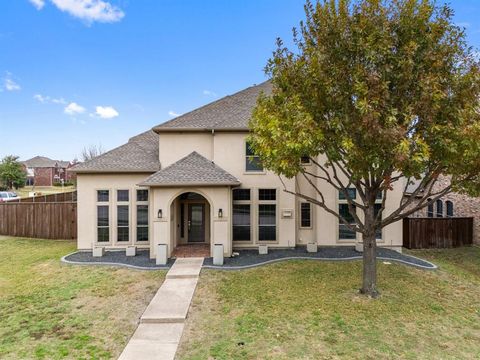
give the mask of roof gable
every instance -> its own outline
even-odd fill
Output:
[[[240,185],[239,180],[223,169],[201,155],[194,151],[185,157],[152,175],[143,181],[140,185],[145,186],[198,186],[202,185],[213,186],[217,186]]]
[[[158,157],[158,135],[150,130],[132,138],[125,144],[90,160],[72,167],[69,171],[80,173],[118,172],[154,172],[160,169],[160,165]]]

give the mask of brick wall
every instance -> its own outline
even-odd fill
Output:
[[[475,244],[480,244],[480,198],[470,197],[466,195],[457,193],[450,193],[442,198],[443,206],[443,216],[446,216],[447,207],[445,202],[450,200],[453,204],[453,217],[473,217],[473,240]],[[437,182],[434,187],[434,191],[442,189],[450,183],[450,178],[443,176]],[[427,209],[426,207],[412,214],[411,217],[427,217]],[[437,208],[435,203],[433,207],[434,217],[437,217]]]
[[[35,176],[35,185],[38,186],[52,186],[53,184],[54,169],[52,168],[35,168],[34,172]]]

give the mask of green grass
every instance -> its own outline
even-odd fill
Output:
[[[2,258],[0,265],[0,359],[108,359],[118,357],[134,331],[139,317],[162,282],[166,272],[158,271],[147,272],[121,268],[66,265],[59,262],[62,256],[75,250],[75,242],[65,241],[1,238],[0,243]]]
[[[438,271],[426,271],[394,263],[390,265],[379,263],[379,287],[382,294],[379,299],[369,299],[357,294],[361,276],[361,262],[336,262],[292,261],[274,264],[250,270],[229,272],[203,270],[177,357],[181,359],[443,359],[480,359],[480,248],[469,248],[434,251],[414,251],[414,255],[426,257],[440,266]]]

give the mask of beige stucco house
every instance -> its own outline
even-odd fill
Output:
[[[169,256],[178,245],[207,244],[213,252],[213,244],[223,244],[224,255],[229,257],[234,249],[253,248],[265,243],[271,248],[286,248],[315,243],[321,246],[353,245],[362,239],[337,221],[335,217],[316,207],[284,192],[282,183],[277,175],[263,169],[251,152],[246,141],[250,116],[260,92],[270,93],[271,83],[265,82],[221,99],[155,127],[151,130],[134,137],[125,144],[90,161],[76,166],[78,194],[78,249],[89,249],[98,245],[108,248],[125,248],[129,245],[150,249],[151,257],[156,257],[157,244],[166,244]],[[399,221],[387,227],[378,236],[378,245],[398,249],[402,248],[402,227]],[[339,208],[344,214],[348,213],[346,202],[334,189],[324,183],[318,183],[329,206]],[[403,184],[389,193],[386,205],[385,216],[400,203]],[[287,187],[306,186],[304,178],[283,179]],[[304,166],[311,166],[308,157],[300,160]]]

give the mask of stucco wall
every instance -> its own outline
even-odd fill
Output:
[[[133,243],[135,234],[136,214],[134,208],[136,201],[135,190],[141,187],[136,186],[150,174],[78,174],[77,179],[78,205],[78,249],[90,249],[96,244],[97,234],[97,190],[110,190],[109,201],[106,205],[109,205],[109,209],[110,229],[109,228],[110,239],[110,243],[101,243],[101,246],[112,247],[124,247]],[[116,226],[117,222],[115,209],[117,204],[116,190],[130,190],[129,202],[130,208],[129,221],[130,219],[130,242],[116,243]],[[150,240],[152,236],[152,227],[150,224]],[[152,218],[152,210],[150,205],[150,218]]]
[[[210,205],[208,221],[210,232],[210,244],[222,243],[227,256],[232,253],[233,248],[242,248],[255,247],[260,243],[267,244],[271,247],[290,247],[311,242],[324,246],[353,245],[355,240],[338,240],[338,219],[317,206],[312,205],[312,228],[300,228],[300,200],[283,191],[283,185],[278,176],[271,172],[247,172],[245,168],[246,161],[245,144],[247,133],[230,133],[220,132],[214,133],[160,134],[159,155],[163,169],[195,150],[239,179],[242,187],[251,189],[251,242],[232,242],[232,192],[230,187],[151,188],[149,203],[150,237],[151,255],[155,256],[158,244],[167,244],[169,254],[176,244],[178,220],[172,204],[178,196],[185,192],[196,192],[204,196]],[[101,246],[122,247],[134,243],[136,218],[135,205],[135,188],[150,174],[79,174],[77,178],[78,198],[78,248],[89,249],[94,246],[97,237],[96,214],[97,209],[96,190],[110,190],[110,242]],[[277,214],[276,241],[268,242],[258,240],[258,189],[277,189],[276,210]],[[130,242],[116,243],[116,193],[118,189],[130,189]],[[384,228],[379,246],[402,247],[402,228],[401,221]],[[323,194],[327,205],[333,209],[338,208],[338,192],[322,180],[317,180],[317,185]],[[295,179],[282,179],[288,190],[295,190],[296,186],[310,196],[319,198],[318,194],[302,177],[298,177],[296,184]],[[385,212],[386,216],[398,206],[404,183],[399,183],[389,192]],[[219,219],[218,211],[221,207],[224,215]],[[160,208],[163,215],[160,220],[157,215]],[[318,169],[312,165],[309,170],[314,172]],[[291,212],[291,217],[283,216]]]

